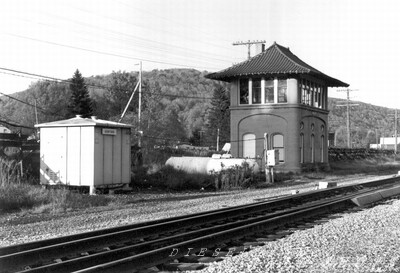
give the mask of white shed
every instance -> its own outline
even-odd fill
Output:
[[[91,194],[98,188],[114,188],[123,186],[127,187],[130,182],[130,170],[131,166],[130,149],[131,147],[130,142],[131,126],[126,124],[97,119],[96,117],[88,118],[83,118],[79,115],[74,118],[35,125],[35,127],[40,128],[40,181],[41,185],[52,185],[59,184],[71,186],[89,186]]]

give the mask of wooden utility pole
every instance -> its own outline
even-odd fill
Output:
[[[142,136],[141,125],[141,105],[142,87],[142,61],[140,61],[139,80],[139,98],[138,115],[138,130],[139,134],[138,139],[138,145],[140,149],[141,147],[141,140]]]
[[[35,105],[34,103],[35,109],[35,113],[36,123],[34,124],[38,124],[38,120],[37,107],[37,102],[35,98]]]
[[[256,40],[258,41],[252,41],[248,40],[247,42],[239,41],[241,42],[237,41],[239,42],[234,42],[233,45],[247,45],[248,49],[248,59],[250,59],[251,58],[250,53],[250,49],[251,45],[256,44],[263,44],[267,42],[264,40],[260,41]]]
[[[360,104],[350,104],[350,92],[355,91],[359,91],[357,90],[352,90],[348,88],[347,89],[341,90],[337,90],[337,92],[347,92],[347,103],[344,105],[335,105],[339,107],[344,106],[348,107],[347,108],[347,146],[348,148],[352,148],[351,140],[350,123],[350,106],[357,106]]]
[[[396,107],[394,117],[394,121],[395,125],[394,123],[395,139],[395,143],[394,150],[395,156],[397,153],[397,133],[398,135],[397,128],[397,122],[398,124],[397,120],[398,116],[397,112],[397,108]],[[391,116],[393,116],[393,114],[388,114]]]

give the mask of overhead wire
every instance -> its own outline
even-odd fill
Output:
[[[22,128],[31,129],[36,129],[36,128],[28,126],[23,125],[15,123],[14,123],[15,121],[10,122],[3,120],[0,119],[0,123],[5,124],[9,126]]]
[[[44,15],[59,18],[66,21],[70,21],[80,27],[74,28],[74,32],[78,33],[82,31],[82,26],[86,26],[93,29],[98,29],[102,31],[102,33],[109,32],[113,34],[110,39],[105,40],[108,42],[111,40],[116,39],[120,40],[122,43],[117,44],[120,48],[122,44],[127,44],[127,40],[119,38],[119,36],[127,37],[131,39],[140,40],[146,43],[159,44],[159,46],[157,46],[135,42],[134,46],[143,47],[141,48],[147,49],[152,48],[158,51],[162,52],[166,52],[173,55],[180,57],[181,56],[177,53],[172,52],[176,50],[176,49],[187,50],[189,49],[181,46],[168,44],[157,41],[150,40],[117,31],[105,28],[100,28],[94,25],[83,22],[72,20],[64,17],[42,12]],[[226,56],[226,59],[221,59],[219,54],[214,54],[211,52],[207,52],[201,51],[191,48],[189,55],[185,56],[185,59],[194,59],[202,62],[207,61],[204,59],[208,59],[214,62],[217,61],[227,63],[232,63],[231,58],[233,56]],[[94,35],[94,31],[85,31],[85,36],[78,39],[78,40],[87,39],[87,35]],[[48,24],[41,22],[33,22],[35,23],[47,26],[47,27],[56,28],[58,31],[57,27],[52,24]],[[129,22],[120,20],[107,16],[108,19],[120,22],[131,25],[133,25]],[[209,66],[196,66],[203,68],[209,68]],[[91,11],[82,10],[86,12],[93,14]],[[29,21],[28,19],[24,18],[21,20]],[[163,28],[162,33],[167,32]],[[150,52],[145,50],[139,50],[145,52]],[[83,10],[81,8],[75,8],[75,9]],[[166,46],[171,49],[165,49]],[[56,44],[62,45],[60,42]],[[96,16],[100,16],[101,15],[95,14]],[[213,55],[216,57],[209,57]],[[145,26],[139,26],[143,28]],[[228,49],[225,46],[224,49]],[[173,65],[179,65],[178,63]],[[69,33],[71,31],[68,29]],[[117,37],[114,35],[116,33]],[[192,37],[188,38],[190,39],[194,37]],[[203,43],[205,41],[200,41]],[[221,68],[216,68],[217,70]],[[137,48],[135,47],[136,52]]]
[[[168,138],[152,136],[144,134],[142,137],[151,139],[155,139],[168,141],[179,142],[183,142],[180,140],[172,138]],[[243,142],[249,141],[264,140],[264,138],[252,138],[254,139],[237,140],[231,140],[228,142],[232,143]],[[202,143],[205,144],[212,144],[215,142],[212,142],[206,141]]]
[[[90,49],[76,46],[57,43],[55,42],[38,39],[26,36],[9,33],[8,34],[8,35],[29,40],[35,41],[48,44],[74,49],[80,50],[88,52],[117,57],[134,60],[137,61],[143,61],[153,63],[172,65],[177,66],[191,68],[197,67],[198,68],[208,69],[210,67],[191,65],[187,65],[176,63],[166,62],[162,61],[158,61],[145,58],[136,57],[123,55],[122,54],[110,53],[105,51],[97,50]]]
[[[15,73],[19,73],[24,75],[28,75],[30,78],[33,77],[41,78],[46,80],[49,81],[57,82],[72,83],[72,80],[68,80],[56,78],[54,77],[37,74],[28,72],[25,72],[17,70],[1,67],[0,66],[0,70],[6,70],[4,71],[14,72],[8,74],[16,76],[24,77],[25,76],[13,74]],[[150,92],[148,93],[166,97],[186,98],[195,99],[212,99],[212,97],[190,96],[179,95],[160,93]],[[110,88],[109,86],[105,86],[87,83],[85,83],[86,86],[105,90],[109,90]],[[123,89],[119,89],[122,91],[131,92],[132,90]],[[8,73],[2,72],[0,72],[1,73],[7,74]]]
[[[65,117],[59,114],[54,112],[50,112],[47,110],[39,106],[33,104],[26,101],[24,101],[9,95],[2,92],[0,92],[0,94],[4,96],[9,98],[10,99],[17,101],[21,103],[35,108],[43,113],[47,115],[51,115],[61,117]]]
[[[189,37],[180,35],[176,32],[169,31],[168,29],[163,28],[162,30],[155,28],[151,27],[147,24],[143,25],[138,24],[134,24],[130,22],[121,20],[117,18],[107,15],[100,15],[91,11],[92,10],[85,9],[80,6],[78,7],[74,6],[74,7],[70,6],[70,8],[92,14],[96,16],[105,18],[114,21],[142,28],[153,30],[164,33],[168,33],[174,36],[178,37],[182,37],[186,39],[190,38],[189,39],[197,41],[203,44],[207,44],[212,46],[221,48],[226,50],[230,50],[236,52],[232,47],[222,46],[220,44],[212,43],[205,41],[201,39],[194,39],[198,36],[194,35]],[[182,24],[173,20],[163,17],[154,14],[146,10],[137,7],[137,6],[133,7],[132,5],[118,1],[117,2],[136,11],[140,11],[141,13],[145,13],[157,18],[177,24],[189,29],[194,29],[186,24]],[[210,34],[198,29],[195,31],[203,33],[210,36]],[[223,40],[218,37],[213,36],[213,37],[230,44],[230,42]]]

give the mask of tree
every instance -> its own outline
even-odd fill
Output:
[[[176,109],[173,107],[167,107],[167,109],[166,110],[168,114],[162,120],[162,129],[159,133],[158,137],[163,140],[166,144],[173,145],[177,144],[178,142],[185,141],[186,139],[186,135],[184,126],[183,126]]]
[[[68,104],[69,116],[80,115],[83,117],[90,117],[93,113],[93,103],[91,99],[84,79],[78,69],[77,69],[74,74],[73,78],[71,80],[70,86],[69,86],[72,93]]]
[[[134,74],[132,73],[118,71],[118,72],[113,71],[110,79],[108,83],[109,87],[106,95],[110,102],[109,116],[120,116],[123,112],[130,97],[136,86],[138,80]],[[131,102],[128,111],[136,112],[138,105],[138,90],[137,90],[132,101]]]
[[[228,93],[225,88],[221,86],[217,86],[214,90],[213,95],[211,102],[211,108],[208,117],[206,134],[208,143],[216,143],[218,132],[219,134],[219,146],[226,142],[230,142],[230,113],[229,108],[230,102]]]

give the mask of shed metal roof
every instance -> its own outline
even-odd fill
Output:
[[[230,81],[233,79],[245,76],[256,76],[254,75],[276,77],[280,75],[297,75],[306,74],[315,77],[324,81],[327,86],[336,87],[347,87],[350,85],[337,79],[331,77],[321,72],[303,61],[295,55],[287,48],[280,45],[276,43],[276,42],[263,52],[245,61],[218,72],[208,74],[204,77],[216,80],[226,81]]]
[[[130,125],[116,122],[98,119],[94,117],[90,118],[82,118],[81,116],[77,115],[76,117],[69,119],[56,121],[45,123],[35,125],[35,127],[41,128],[46,127],[69,127],[90,126],[102,127],[123,128],[131,128],[134,126]]]

